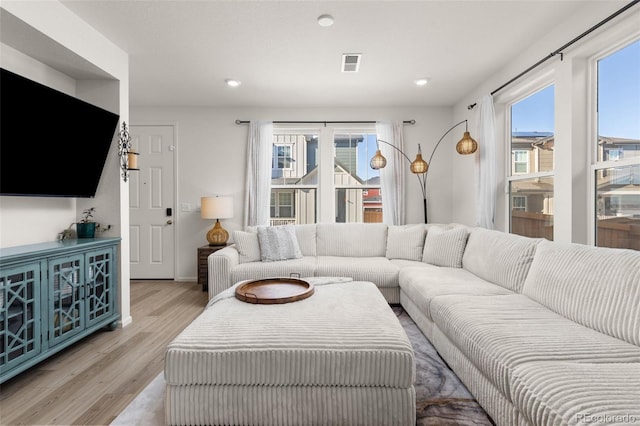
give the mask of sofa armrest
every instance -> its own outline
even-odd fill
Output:
[[[231,269],[239,264],[239,254],[235,246],[233,245],[224,248],[213,253],[208,258],[208,285],[209,299],[228,288],[233,284],[231,281]]]

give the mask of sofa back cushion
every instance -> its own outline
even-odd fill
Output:
[[[386,253],[387,231],[387,224],[338,223],[334,224],[317,224],[317,256],[324,256],[372,257],[384,257]]]
[[[423,250],[427,228],[421,224],[415,224],[413,225],[391,225],[388,227],[386,251],[385,257],[389,259],[403,259],[407,260],[420,261],[422,257]]]
[[[316,224],[301,224],[293,226],[296,233],[298,244],[303,256],[316,256]]]
[[[462,261],[463,267],[477,276],[515,292],[520,293],[524,284],[538,244],[541,240],[478,227],[472,229],[468,239]]]
[[[585,326],[640,347],[640,251],[596,247],[578,244],[543,242],[538,247],[523,289],[523,294],[566,318]]]

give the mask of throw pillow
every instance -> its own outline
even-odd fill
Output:
[[[448,230],[438,226],[432,226],[428,231],[425,240],[423,255],[422,261],[428,263],[438,266],[458,268],[462,268],[462,260],[469,232],[467,228],[463,226],[456,227]]]
[[[257,233],[240,231],[233,231],[233,239],[239,254],[239,263],[256,262],[261,260],[260,246]]]
[[[281,225],[277,226],[258,227],[258,237],[260,248],[261,261],[265,262],[294,259],[303,257],[299,247],[298,242],[294,228],[290,225]]]
[[[388,229],[386,255],[387,259],[403,259],[416,261],[420,261],[422,258],[425,239],[426,229],[424,225],[390,225]]]

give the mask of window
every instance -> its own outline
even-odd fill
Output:
[[[624,150],[622,149],[614,149],[612,148],[607,151],[608,160],[611,161],[618,161],[623,160],[623,155]]]
[[[380,188],[379,172],[369,167],[369,160],[375,154],[376,144],[375,130],[371,126],[360,129],[353,129],[325,127],[321,129],[288,129],[283,127],[274,129],[271,186],[271,197],[270,216],[272,225],[292,223],[299,224],[322,222],[382,222],[382,200]]]
[[[300,131],[281,131],[273,136],[273,154],[272,161],[270,221],[271,225],[297,224],[316,223],[317,213],[317,203],[316,190],[318,186],[317,175],[317,159],[318,137],[316,133]]]
[[[521,211],[526,211],[527,203],[527,197],[523,196],[513,195],[512,198],[512,210]]]
[[[594,143],[595,161],[592,168],[594,177],[594,201],[596,246],[627,248],[640,250],[640,238],[637,231],[640,227],[640,119],[640,73],[640,39],[616,51],[596,60],[597,106],[597,137]]]
[[[294,197],[294,191],[288,190],[276,190],[271,192],[271,204],[270,217],[273,219],[280,219],[281,224],[285,224],[295,218]]]
[[[274,144],[273,148],[273,152],[272,169],[290,169],[293,161],[291,154],[292,150],[292,145],[280,145]]]
[[[536,238],[541,237],[553,240],[554,159],[554,86],[550,85],[511,105],[510,109],[511,137],[510,135],[511,160],[509,181],[510,211],[510,229],[512,233]]]
[[[520,150],[514,150],[513,153],[513,167],[512,174],[521,174],[529,172],[529,155],[530,151]]]
[[[376,134],[363,132],[342,132],[334,135],[334,172],[335,194],[335,221],[339,223],[364,222],[382,222],[382,199],[381,195],[379,171],[371,168],[369,163],[376,151]]]

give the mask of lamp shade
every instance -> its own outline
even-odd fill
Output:
[[[477,151],[478,145],[476,141],[471,137],[469,132],[465,131],[463,136],[461,140],[456,144],[456,149],[459,154],[466,155],[474,153]]]
[[[201,217],[204,219],[223,219],[232,218],[234,213],[233,208],[233,201],[232,197],[201,197]]]
[[[387,163],[387,162],[386,158],[382,155],[379,149],[377,149],[375,154],[370,161],[370,165],[372,169],[377,170],[385,167]]]
[[[424,161],[420,152],[416,156],[415,160],[411,163],[410,168],[411,172],[415,174],[419,174],[426,173],[428,170],[429,165],[428,164],[425,160]]]

